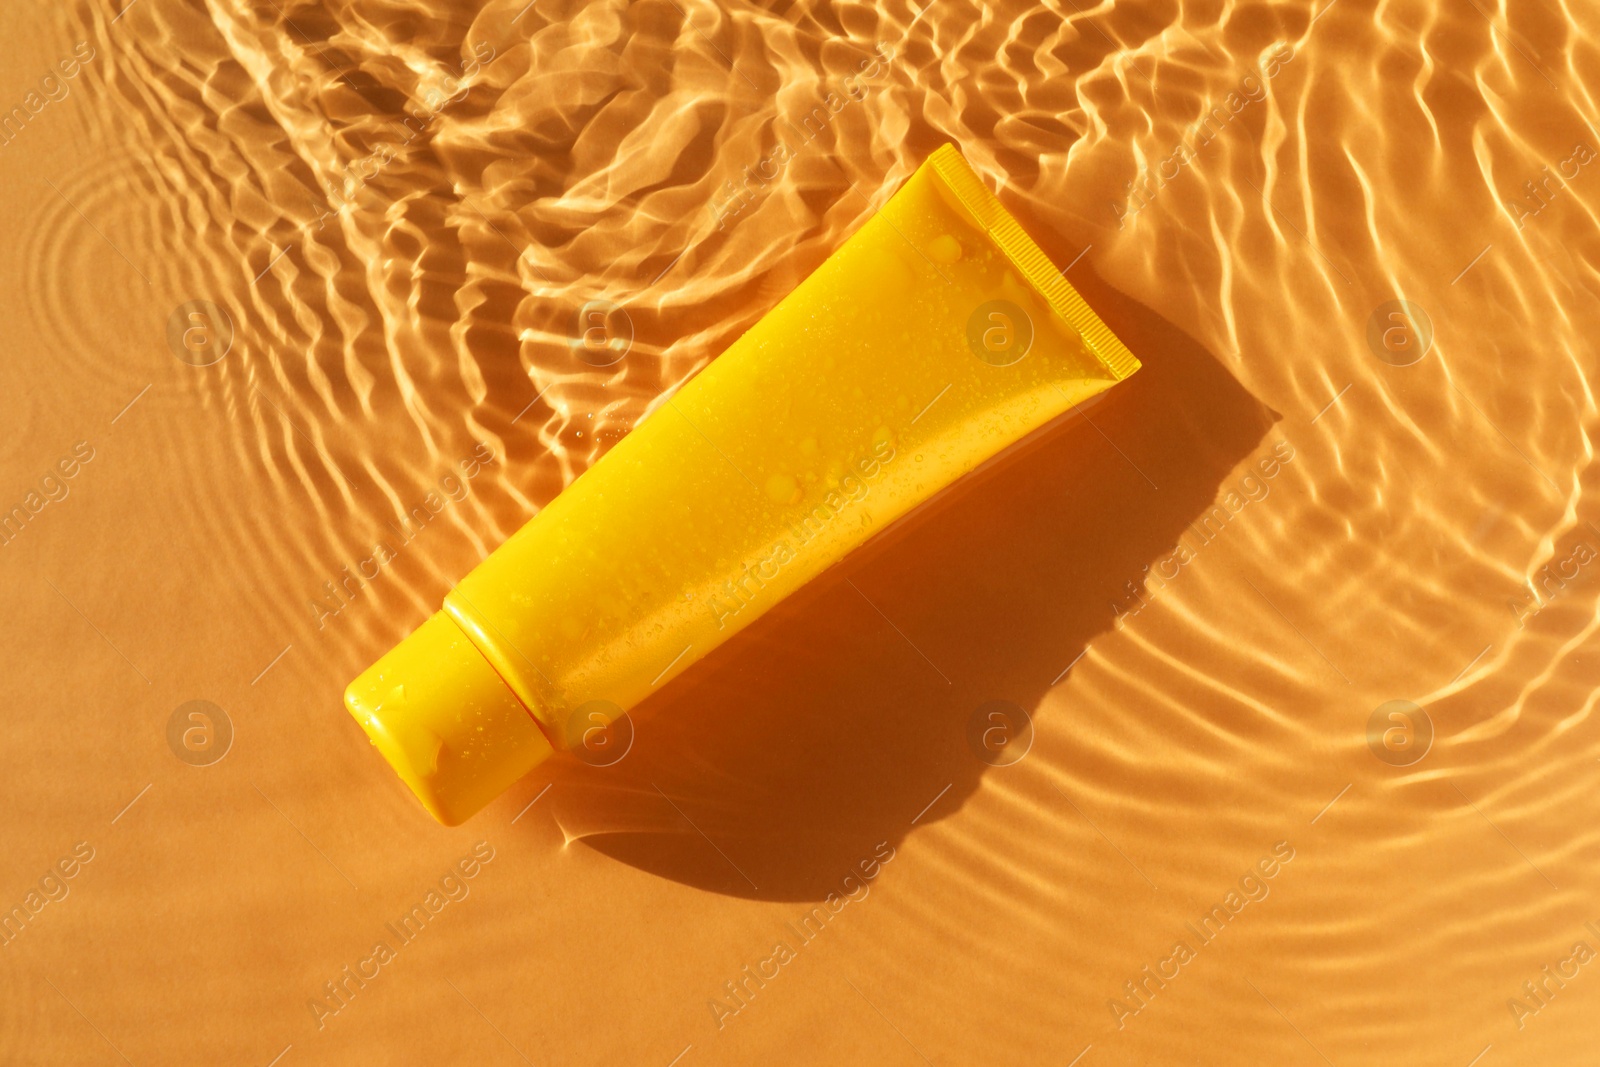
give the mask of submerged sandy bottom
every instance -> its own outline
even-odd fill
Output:
[[[689,0],[581,5],[232,4],[142,0],[4,16],[0,237],[6,320],[0,385],[0,505],[26,514],[0,547],[5,714],[0,905],[15,910],[0,952],[0,1062],[579,1063],[1580,1064],[1600,1041],[1600,806],[1596,803],[1600,516],[1595,494],[1596,30],[1591,10],[1558,3],[1123,4],[762,6]],[[933,148],[953,140],[1146,365],[1101,404],[824,577],[639,710],[636,747],[614,768],[549,763],[462,829],[432,826],[340,707],[345,682],[426,616],[454,582],[818,264]],[[634,338],[623,360],[595,368],[572,343],[580,307],[597,298],[621,307]],[[994,700],[1031,714],[1032,748],[1009,766],[979,760],[968,736]]]

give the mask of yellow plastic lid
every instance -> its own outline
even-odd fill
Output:
[[[465,821],[554,751],[526,708],[450,616],[439,611],[354,680],[344,694],[347,707],[373,743],[430,813],[441,823],[450,827]]]

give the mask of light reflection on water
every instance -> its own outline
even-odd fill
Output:
[[[1594,288],[1590,34],[1550,9],[1418,5],[1065,7],[581,5],[512,2],[418,12],[407,4],[183,8],[151,2],[122,37],[98,8],[77,17],[101,52],[92,135],[120,148],[65,173],[21,234],[30,306],[66,352],[102,351],[98,292],[66,284],[100,248],[76,240],[75,211],[95,220],[154,291],[231,308],[236,333],[228,358],[178,381],[167,460],[182,465],[197,434],[248,474],[187,516],[262,570],[260,613],[296,629],[418,502],[480,447],[494,457],[433,523],[322,624],[372,657],[410,628],[450,585],[802,279],[939,143],[954,141],[1147,364],[1118,398],[851,564],[850,577],[955,682],[946,690],[838,577],[811,589],[640,714],[640,755],[610,771],[558,765],[551,806],[565,834],[644,869],[734,895],[810,901],[878,837],[916,838],[921,860],[855,959],[899,1022],[953,1062],[1022,1062],[1094,1048],[1106,1061],[1223,1062],[1243,1032],[1265,1060],[1321,1052],[1336,1062],[1466,1062],[1489,1042],[1516,1049],[1503,1002],[1579,936],[1595,873],[1594,740],[1596,593],[1592,471]],[[1239,921],[1116,1029],[1126,985],[1281,840],[1297,854]],[[973,708],[1013,700],[1033,715],[1033,750],[1013,767],[973,761],[962,738]],[[1366,724],[1386,700],[1413,701],[1436,730],[1417,763],[1374,759]],[[742,880],[691,853],[699,845],[651,787],[681,798],[749,872]],[[60,366],[115,406],[138,387],[113,360],[82,356]],[[594,305],[627,354],[600,360],[582,343]],[[1007,1026],[971,1023],[973,990],[1006,1007]],[[1584,1035],[1570,1014],[1553,1049],[1574,1049]]]

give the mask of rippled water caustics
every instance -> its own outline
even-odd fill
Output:
[[[105,671],[94,692],[43,688],[30,705],[77,725],[55,779],[25,778],[51,814],[25,818],[7,901],[85,837],[101,856],[0,960],[10,990],[0,1059],[177,1061],[324,1062],[819,1063],[1586,1064],[1600,1056],[1600,742],[1595,721],[1600,544],[1595,465],[1600,62],[1593,9],[1550,2],[746,4],[706,0],[449,4],[142,1],[38,15],[9,93],[74,53],[80,70],[0,156],[16,200],[6,261],[27,342],[49,358],[3,371],[18,432],[3,453],[14,496],[85,434],[106,458],[2,552],[27,602],[15,640],[34,662]],[[552,762],[459,832],[433,829],[340,709],[342,684],[432,611],[448,588],[825,259],[939,144],[953,141],[1145,365],[1107,398],[847,561],[637,711],[635,748],[611,767]],[[496,856],[375,979],[326,987],[480,839]],[[168,717],[197,698],[233,717],[228,758],[204,767],[168,754]],[[54,429],[68,408],[94,430]]]

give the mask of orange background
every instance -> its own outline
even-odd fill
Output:
[[[226,5],[142,0],[8,14],[0,105],[27,110],[0,154],[6,342],[0,382],[0,506],[21,505],[79,441],[93,453],[0,550],[6,700],[0,906],[53,895],[0,950],[0,1060],[7,1063],[1134,1064],[1580,1064],[1594,1059],[1600,966],[1584,962],[1536,1013],[1507,1005],[1584,943],[1597,949],[1595,572],[1595,174],[1596,26],[1577,8],[1423,3],[1058,5],[630,3]],[[451,585],[826,256],[934,147],[952,140],[1146,366],[1108,397],[846,561],[637,710],[635,747],[610,769],[552,760],[462,829],[433,825],[340,705],[344,684],[431,612]],[[497,459],[347,601],[325,590],[482,441]],[[595,369],[574,356],[573,315],[590,298],[620,304],[635,335],[624,360]],[[1018,763],[990,766],[967,743],[974,713],[1000,699],[1032,715],[1032,746]],[[173,713],[192,699],[220,707],[234,734],[221,760],[195,767],[167,739]],[[202,367],[167,340],[174,309],[200,299],[224,308],[233,326],[225,355]],[[1434,737],[1417,763],[1378,759],[1367,723],[1391,699],[1417,704]],[[1281,843],[1293,853],[1210,944],[1188,930]],[[387,931],[481,843],[487,855],[409,944]],[[741,1006],[725,990],[784,941],[793,955]],[[1141,1005],[1124,985],[1169,962],[1180,939],[1193,955]],[[394,953],[363,986],[344,979],[382,940]],[[893,53],[876,79],[846,82],[880,43]],[[812,942],[791,930],[819,903],[829,918]],[[80,41],[94,52],[69,78],[51,74]],[[830,117],[813,140],[793,131],[820,104]],[[791,158],[744,184],[781,141]]]

